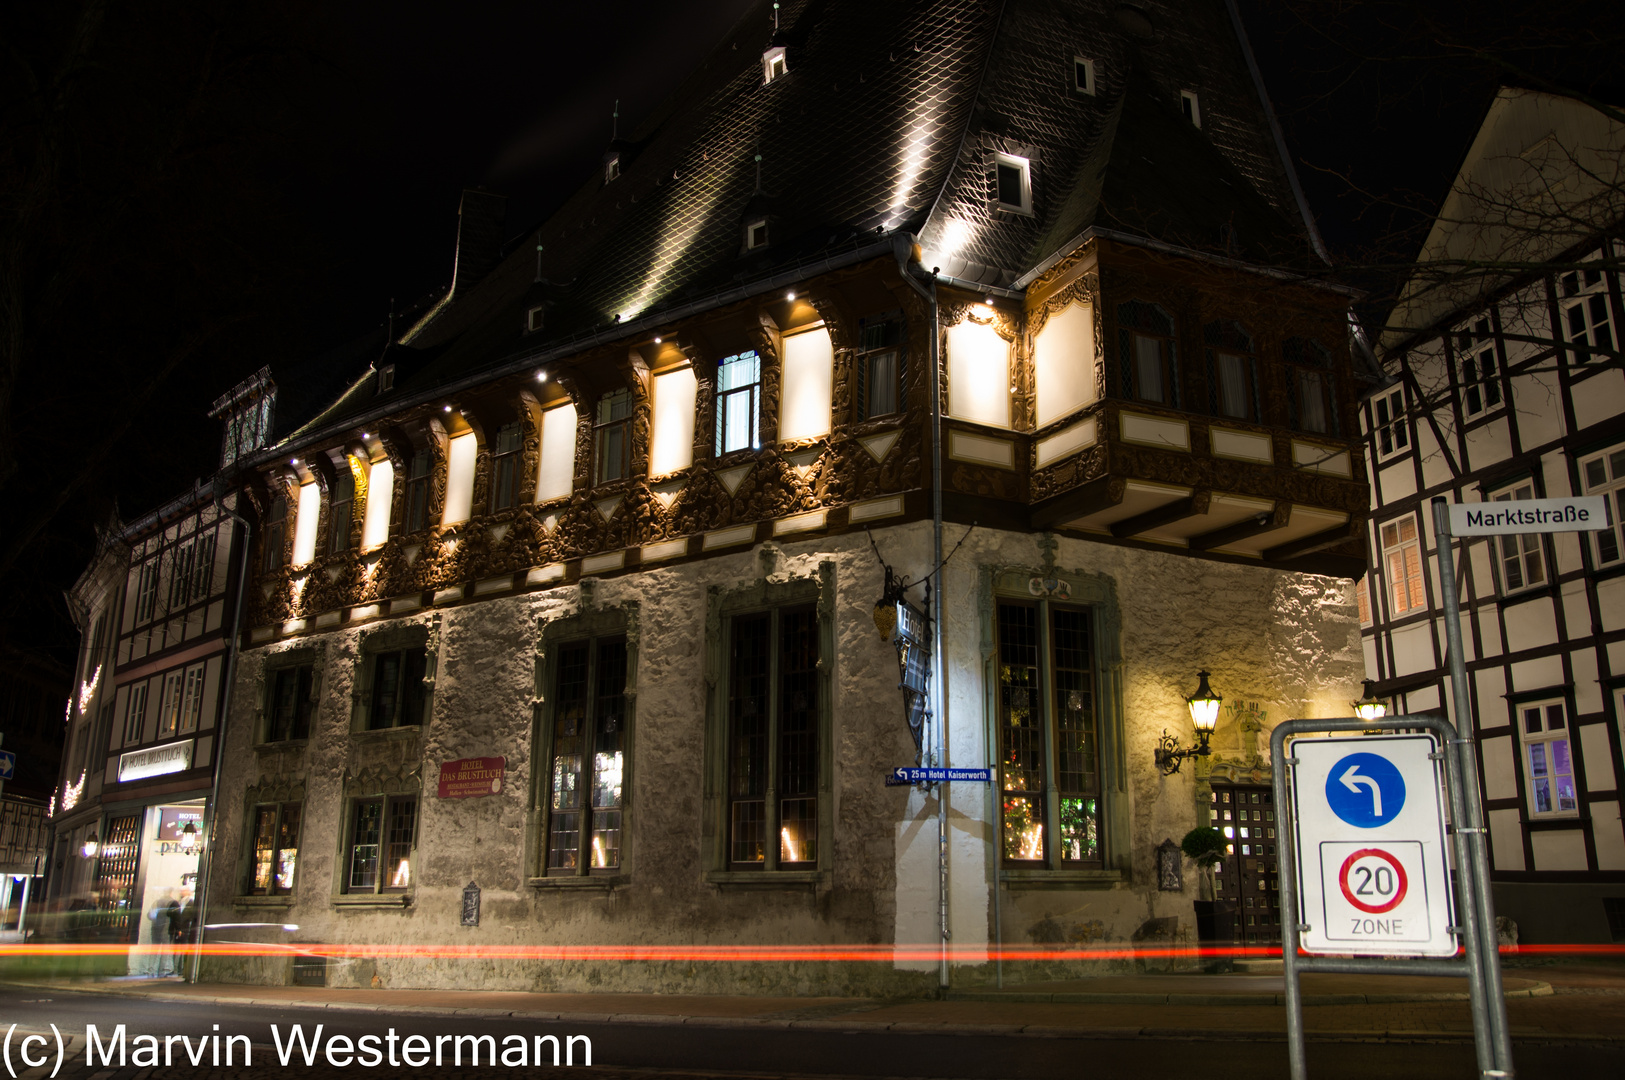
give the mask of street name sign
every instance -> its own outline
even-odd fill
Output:
[[[1545,533],[1600,530],[1609,526],[1606,498],[1601,495],[1574,498],[1507,500],[1449,505],[1450,533],[1455,536]]]
[[[886,786],[900,786],[921,783],[954,781],[959,782],[977,782],[986,783],[991,781],[991,770],[986,768],[920,767],[897,767],[887,774]]]
[[[1290,745],[1295,836],[1302,920],[1301,947],[1310,954],[1453,956],[1458,951],[1451,913],[1439,739],[1430,733],[1336,738],[1297,738]]]
[[[0,780],[8,780],[12,778],[14,772],[16,757],[14,753],[7,751],[0,751]]]

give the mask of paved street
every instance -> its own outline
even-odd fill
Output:
[[[324,989],[206,985],[140,980],[69,986],[0,987],[0,1019],[18,1043],[28,1031],[65,1033],[62,1080],[154,1080],[171,1075],[196,1080],[294,1074],[316,1080],[372,1071],[366,1058],[344,1065],[365,1036],[374,1036],[380,1075],[426,1071],[446,1077],[510,1077],[552,1065],[552,1035],[583,1071],[590,1040],[590,1075],[603,1078],[711,1077],[762,1080],[817,1077],[914,1078],[1188,1077],[1198,1062],[1204,1077],[1285,1076],[1284,1010],[1274,1001],[1279,975],[1108,977],[982,993],[977,1000],[907,1001]],[[1306,984],[1311,1075],[1348,1078],[1469,1076],[1474,1071],[1470,1023],[1454,979],[1324,977]],[[1509,1010],[1521,1077],[1625,1076],[1625,966],[1573,964],[1508,970]],[[200,1063],[193,1067],[179,1038],[172,1043],[172,1065],[153,1067],[133,1054],[141,1034],[187,1036]],[[106,1046],[118,1024],[126,1025],[127,1064],[86,1063],[84,1032],[93,1024]],[[332,1062],[319,1050],[310,1065],[297,1050],[284,1067],[276,1043],[287,1049],[294,1024],[310,1039],[342,1037]],[[247,1035],[253,1064],[244,1068],[238,1041],[232,1067],[214,1065],[212,1036]],[[488,1066],[492,1050],[541,1050],[542,1062]],[[14,1057],[15,1076],[35,1080],[52,1076],[52,1065],[30,1070]],[[383,1054],[392,1028],[401,1057],[393,1069]],[[438,1041],[443,1064],[422,1057]],[[415,1059],[404,1038],[421,1036]],[[476,1045],[486,1057],[471,1064]]]

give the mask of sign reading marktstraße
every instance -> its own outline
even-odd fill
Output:
[[[1456,536],[1542,533],[1601,530],[1609,526],[1606,500],[1602,495],[1559,499],[1525,499],[1453,504],[1449,507],[1451,533]]]
[[[440,767],[438,787],[438,797],[442,799],[454,799],[471,798],[499,794],[502,790],[505,765],[505,757],[482,757],[443,762]]]

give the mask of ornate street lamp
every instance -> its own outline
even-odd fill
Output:
[[[1164,731],[1154,754],[1155,764],[1165,776],[1178,772],[1185,757],[1207,757],[1210,753],[1209,740],[1216,726],[1223,698],[1211,690],[1208,683],[1209,672],[1203,670],[1198,673],[1200,686],[1186,700],[1198,741],[1197,746],[1180,749],[1177,738]]]
[[[99,835],[93,831],[89,838],[83,844],[81,850],[83,857],[88,858],[95,858],[99,849]]]
[[[1369,722],[1382,719],[1387,713],[1386,703],[1375,695],[1373,684],[1375,680],[1367,679],[1364,682],[1364,694],[1362,698],[1351,703],[1357,716],[1361,719]]]
[[[180,849],[183,854],[190,855],[196,853],[198,844],[198,830],[194,822],[187,822],[185,826],[181,829],[179,839]]]

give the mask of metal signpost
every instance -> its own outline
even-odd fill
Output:
[[[1442,715],[1393,716],[1376,722],[1358,719],[1286,722],[1272,732],[1272,781],[1281,819],[1279,865],[1290,1067],[1294,1080],[1305,1077],[1300,974],[1305,971],[1468,976],[1479,1075],[1496,1078],[1513,1076],[1489,874],[1489,860],[1462,643],[1452,537],[1596,530],[1608,526],[1606,502],[1600,496],[1452,505],[1443,497],[1432,500],[1453,709],[1461,730]],[[1455,904],[1451,903],[1440,782],[1447,797],[1455,862]],[[1299,735],[1369,732],[1375,729],[1407,734],[1347,738],[1289,739]],[[1463,938],[1465,964],[1455,959],[1458,938]],[[1451,910],[1459,913],[1459,925],[1451,925]]]

